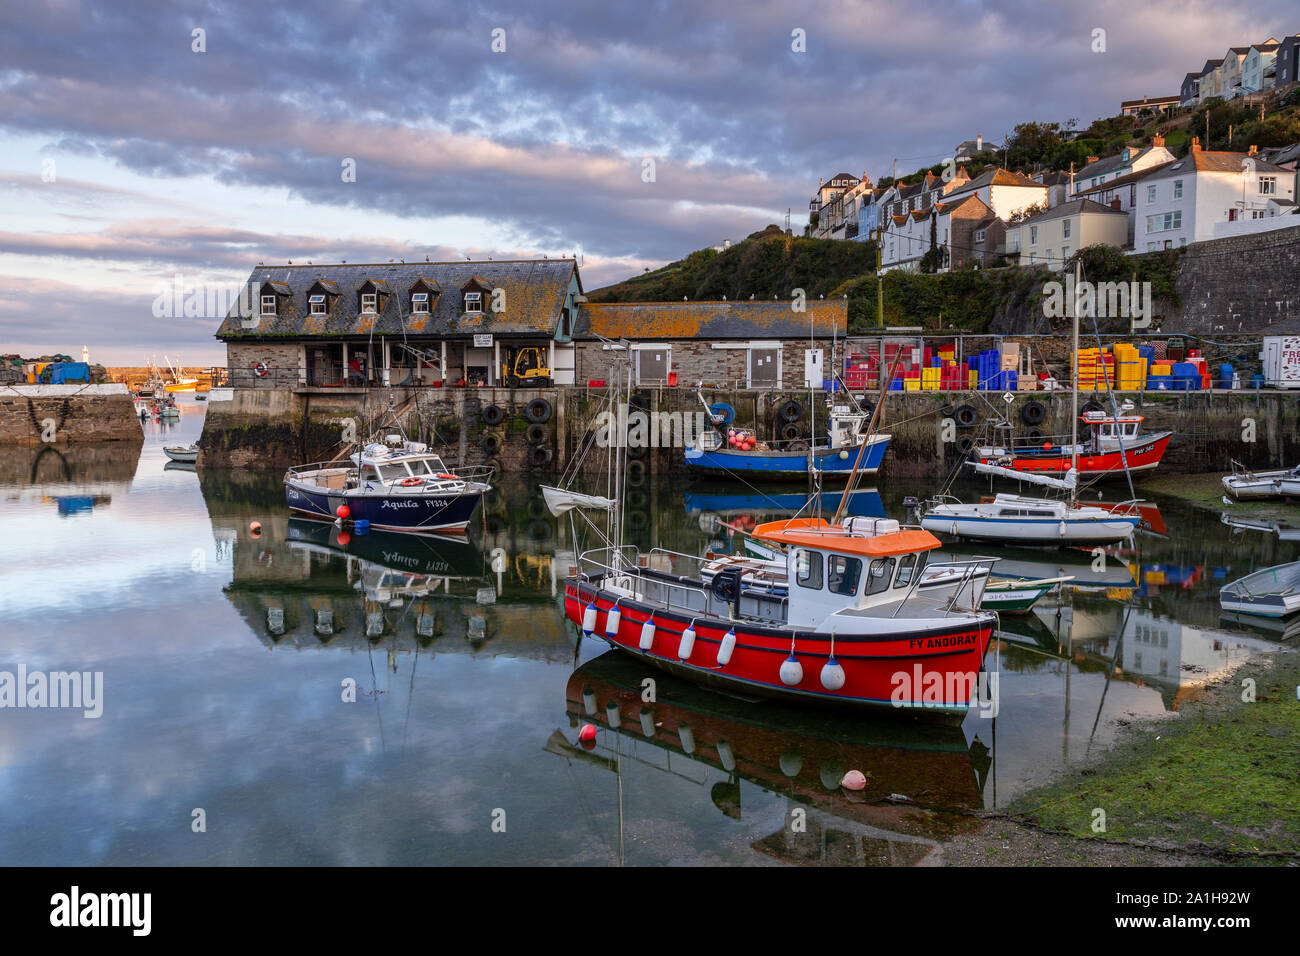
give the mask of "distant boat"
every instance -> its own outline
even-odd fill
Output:
[[[1300,562],[1293,562],[1255,572],[1225,586],[1220,591],[1220,607],[1227,612],[1237,612],[1272,618],[1282,618],[1300,611]]]
[[[166,455],[174,462],[188,463],[195,463],[197,458],[198,450],[197,444],[193,444],[187,447],[177,446],[165,446],[163,450]]]
[[[1294,468],[1259,472],[1250,471],[1235,460],[1231,462],[1232,473],[1223,477],[1222,483],[1227,493],[1237,500],[1255,500],[1279,497],[1286,493],[1282,487],[1283,482],[1289,480],[1296,483],[1296,490],[1293,494],[1300,493],[1300,465]]]

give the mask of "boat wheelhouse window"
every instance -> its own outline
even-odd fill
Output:
[[[398,463],[378,466],[379,477],[384,480],[391,480],[409,477],[409,474],[404,464]]]
[[[893,557],[881,558],[872,561],[869,569],[866,593],[871,594],[879,593],[890,587],[893,579],[896,561]]]
[[[909,587],[916,569],[917,554],[910,554],[900,558],[898,569],[894,583],[894,587]]]
[[[378,478],[378,475],[374,466],[370,465],[364,465],[361,470],[361,480],[374,480]]]
[[[827,566],[827,587],[831,592],[846,595],[853,595],[857,593],[861,575],[862,563],[859,559],[837,554],[828,555]]]
[[[796,552],[796,581],[802,587],[819,590],[822,588],[822,555],[818,552],[801,549]]]

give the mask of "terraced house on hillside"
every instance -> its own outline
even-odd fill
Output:
[[[529,346],[542,348],[555,384],[572,384],[574,364],[572,334],[582,290],[577,264],[572,258],[540,260],[257,266],[247,281],[247,294],[223,321],[215,336],[226,344],[231,383],[235,388],[340,388],[379,385],[503,384],[502,364],[513,349]]]

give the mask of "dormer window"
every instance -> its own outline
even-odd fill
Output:
[[[466,313],[482,313],[482,296],[481,292],[474,292],[466,292],[464,295],[464,309]]]
[[[326,314],[326,298],[324,294],[317,294],[309,296],[310,315],[322,315]]]
[[[276,295],[272,294],[265,294],[261,296],[261,315],[266,316],[272,316],[276,315]]]
[[[361,296],[361,312],[364,314],[375,314],[377,311],[378,297],[377,293],[363,293]]]
[[[429,310],[429,296],[427,292],[412,293],[411,302],[411,310],[413,314],[428,314]]]

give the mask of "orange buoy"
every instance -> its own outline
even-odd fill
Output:
[[[350,515],[350,508],[345,504],[340,504],[336,510],[336,515],[341,519],[347,519]]]
[[[250,522],[249,528],[250,534],[254,537],[259,537],[262,529],[261,523],[257,521]]]

